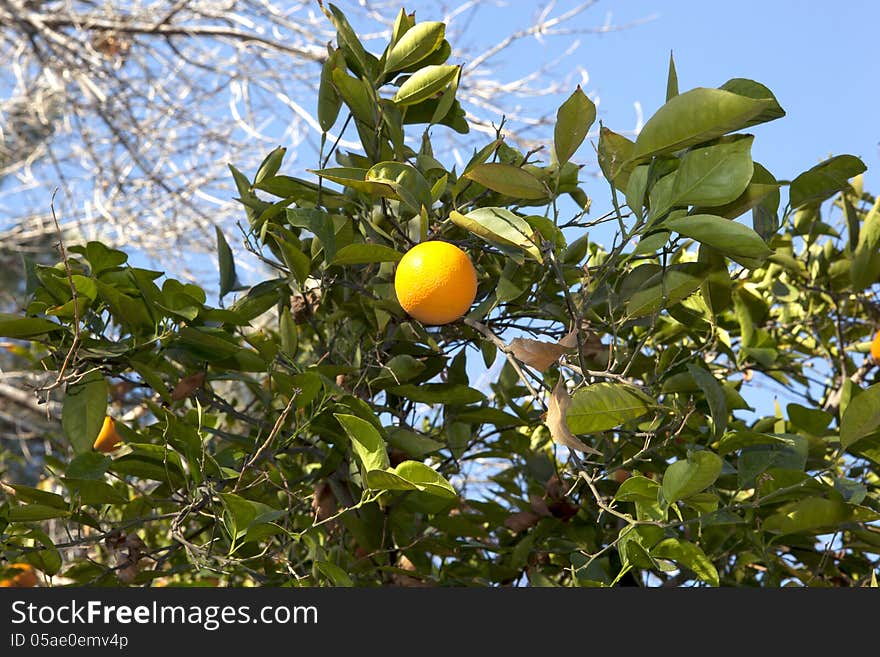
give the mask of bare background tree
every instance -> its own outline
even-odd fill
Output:
[[[43,244],[43,237],[54,232],[47,202],[54,187],[61,188],[56,206],[65,226],[82,239],[96,239],[142,252],[156,263],[181,265],[180,255],[212,251],[214,223],[229,228],[241,212],[233,203],[228,161],[246,170],[277,144],[289,147],[288,164],[307,166],[321,136],[312,101],[327,43],[336,35],[316,0],[277,2],[269,0],[134,0],[125,3],[87,0],[0,0],[0,205],[0,241],[7,252]],[[588,10],[598,3],[594,0],[559,9],[554,2],[535,9],[532,22],[491,45],[468,31],[505,8],[498,0],[466,0],[458,4],[409,2],[405,9],[418,11],[419,18],[444,20],[471,39],[454,38],[474,44],[464,59],[465,70],[460,97],[473,120],[489,133],[504,115],[512,136],[526,139],[551,118],[546,109],[554,103],[534,103],[536,98],[556,94],[587,78],[584,70],[576,81],[544,73],[577,50],[579,35],[619,29]],[[337,3],[368,40],[388,34],[387,16],[393,16],[401,0],[341,1]],[[510,78],[493,68],[514,56],[516,48],[525,48],[536,67]]]

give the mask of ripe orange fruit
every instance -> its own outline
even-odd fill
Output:
[[[874,363],[880,365],[880,330],[875,335],[875,336],[871,344],[870,352]]]
[[[397,265],[394,284],[399,303],[409,315],[425,324],[440,325],[455,321],[465,314],[474,301],[477,290],[477,273],[469,257],[459,248],[447,242],[439,241],[428,241],[418,244],[407,251]]]
[[[106,416],[101,429],[94,443],[93,447],[95,450],[107,453],[113,452],[122,440],[115,428],[115,422],[112,417]]]
[[[6,579],[0,580],[0,587],[5,588],[27,588],[36,586],[38,581],[37,576],[32,566],[26,563],[14,563],[9,566],[20,571],[15,575]]]

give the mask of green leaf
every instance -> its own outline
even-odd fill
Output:
[[[455,117],[463,113],[456,97],[460,83],[461,71],[460,67],[457,73],[442,94],[436,101],[436,106],[430,118],[430,123],[435,124],[444,122],[450,115],[455,123]],[[451,113],[452,109],[457,106],[456,111]],[[466,128],[467,123],[464,121]]]
[[[687,369],[705,396],[711,412],[713,432],[716,439],[721,437],[727,428],[728,412],[724,390],[715,377],[706,369],[688,362]]]
[[[760,236],[752,229],[740,223],[709,214],[701,214],[670,218],[661,223],[662,227],[712,247],[725,256],[760,259],[771,255],[772,251]]]
[[[439,97],[432,98],[415,105],[408,106],[404,114],[403,125],[418,124],[438,124],[447,126],[461,134],[467,134],[470,130],[464,109],[454,95],[457,90],[460,73],[458,73]],[[442,117],[439,115],[448,107]]]
[[[305,407],[317,398],[323,387],[321,376],[314,371],[305,371],[290,377],[290,387],[294,389],[298,390],[295,407],[298,409]]]
[[[640,288],[630,296],[625,305],[627,316],[632,317],[638,317],[652,314],[662,309],[676,304],[685,299],[699,289],[706,277],[707,269],[703,263],[688,262],[673,265],[667,268],[666,272],[660,271],[644,281]]]
[[[807,171],[799,175],[791,182],[789,198],[792,210],[808,205],[814,205],[828,199],[836,193],[850,188],[849,179],[864,172],[868,169],[858,157],[846,154],[833,157],[813,167]]]
[[[753,179],[750,188],[754,185],[771,185],[777,188],[770,192],[753,206],[753,225],[756,231],[765,239],[769,239],[779,228],[779,219],[777,214],[781,198],[779,188],[780,184],[772,174],[763,166],[755,161]],[[731,218],[735,218],[730,214],[715,211],[714,213]]]
[[[112,460],[108,470],[118,475],[128,475],[136,478],[152,480],[168,484],[176,488],[184,484],[184,476],[180,456],[175,452],[156,445],[127,443],[135,451]]]
[[[880,275],[880,258],[878,252],[880,245],[880,196],[878,196],[874,204],[867,214],[859,231],[857,244],[854,253],[850,270],[852,284],[856,291],[862,290],[874,283]]]
[[[649,551],[662,537],[663,533],[660,527],[627,525],[619,532],[618,549],[623,563],[641,568],[660,568],[660,564],[651,558]]]
[[[795,442],[790,439],[782,436],[747,430],[733,430],[726,433],[718,442],[715,446],[716,450],[721,456],[742,449],[758,445],[787,446],[793,447]]]
[[[341,68],[334,68],[330,74],[334,86],[345,103],[350,108],[353,118],[367,126],[374,127],[377,121],[378,111],[371,89],[363,80],[350,76]]]
[[[352,59],[353,68],[357,69],[358,74],[372,78],[375,74],[376,59],[366,51],[358,38],[356,33],[346,18],[343,12],[334,5],[329,3],[329,12],[321,5],[323,11],[337,29],[337,40],[340,46],[348,52]]]
[[[15,491],[15,498],[23,502],[40,504],[64,510],[68,510],[68,504],[66,500],[58,494],[18,484],[11,483],[6,485]]]
[[[62,328],[60,324],[41,318],[33,318],[7,313],[0,313],[0,337],[19,339],[30,338],[36,337],[50,332]]]
[[[554,131],[554,162],[559,166],[565,164],[574,154],[583,142],[596,117],[596,108],[594,104],[583,92],[579,84],[573,93],[558,109]]]
[[[597,149],[599,166],[605,178],[619,190],[626,190],[632,168],[626,165],[630,160],[635,145],[633,141],[603,126],[600,130],[599,142]]]
[[[29,505],[13,506],[9,508],[7,517],[10,522],[34,522],[57,518],[66,517],[70,515],[69,511],[41,504],[27,504]]]
[[[34,547],[42,546],[42,549],[29,553],[25,555],[25,560],[36,568],[51,576],[57,574],[61,568],[62,564],[62,557],[51,538],[41,530],[35,528],[22,535],[25,537],[34,540]]]
[[[380,373],[376,378],[371,381],[371,386],[378,389],[383,386],[392,385],[398,385],[410,380],[422,373],[426,368],[425,363],[407,354],[399,354],[392,357],[388,362],[383,365]]]
[[[530,238],[533,231],[527,221],[507,209],[501,208],[486,207],[477,209],[464,216],[456,211],[450,212],[450,219],[453,223],[491,243],[522,249],[538,261],[543,263],[543,257],[540,250]]]
[[[78,497],[80,503],[88,505],[115,504],[123,504],[129,501],[128,497],[115,488],[103,481],[99,481],[91,479],[64,478],[62,481],[71,493],[72,496]]]
[[[700,492],[714,483],[720,474],[723,462],[717,454],[707,451],[698,451],[690,454],[687,459],[680,460],[672,464],[667,468],[662,481],[662,493],[665,500],[670,504]]]
[[[326,561],[315,561],[314,565],[335,587],[353,587],[354,583],[346,571],[336,565]]]
[[[92,372],[76,383],[68,386],[62,406],[62,428],[76,453],[83,453],[91,450],[106,417],[109,389],[106,379],[99,372]]]
[[[710,145],[692,149],[682,156],[680,165],[675,174],[671,195],[673,206],[690,205],[719,206],[734,201],[746,190],[753,175],[753,165],[750,153],[753,140],[753,135],[738,135]]]
[[[620,486],[614,498],[617,501],[641,502],[651,504],[656,503],[659,497],[660,485],[656,482],[646,477],[637,475],[627,478]]]
[[[441,91],[458,76],[460,67],[456,65],[429,65],[417,71],[402,84],[392,99],[394,103],[400,106],[414,105],[430,98]]]
[[[346,266],[346,265],[365,264],[383,262],[397,262],[402,258],[403,254],[390,247],[376,244],[350,244],[340,249],[336,254],[330,264]]]
[[[365,473],[365,488],[372,490],[418,491],[418,487],[396,474],[393,469],[389,469],[383,470],[371,470]]]
[[[220,278],[220,289],[219,294],[221,298],[231,291],[239,287],[232,251],[227,242],[220,228],[215,225]]]
[[[339,421],[351,441],[355,454],[362,465],[364,472],[387,469],[390,465],[385,442],[379,432],[371,423],[356,416],[348,414],[334,413],[334,417]]]
[[[470,179],[492,190],[516,199],[540,199],[548,197],[547,190],[538,178],[522,168],[507,164],[499,163],[487,163],[476,165],[462,177]]]
[[[396,17],[392,30],[392,34],[390,43],[390,47],[392,47],[398,43],[408,30],[415,26],[415,11],[411,14],[407,14],[405,10],[401,8]]]
[[[313,233],[320,241],[323,246],[325,262],[332,262],[336,250],[335,241],[335,231],[332,217],[327,213],[319,210],[299,208],[287,208],[286,213],[287,221],[293,226],[307,229]]]
[[[640,220],[643,216],[643,210],[648,182],[649,165],[639,165],[633,167],[629,176],[625,190],[626,203]]]
[[[286,152],[286,148],[279,146],[272,150],[264,159],[258,168],[254,180],[254,185],[267,178],[275,176],[279,170]]]
[[[223,522],[234,543],[246,535],[248,529],[257,516],[257,510],[252,502],[234,493],[218,493],[224,508],[223,518]]]
[[[779,196],[779,183],[759,183],[753,174],[752,180],[740,196],[726,204],[712,207],[700,206],[693,208],[692,214],[710,214],[732,220],[742,215],[748,211],[760,207],[764,201],[773,195]],[[755,229],[763,238],[768,239],[779,227],[767,221],[768,227],[761,230]],[[755,167],[761,166],[755,163]]]
[[[766,101],[765,110],[750,121],[744,128],[761,123],[771,121],[785,116],[785,112],[769,88],[753,80],[742,78],[734,78],[721,85],[720,89],[753,99]]]
[[[673,98],[679,94],[678,76],[676,70],[672,51],[670,51],[669,65],[668,70],[666,100],[668,102]]]
[[[789,403],[786,408],[786,412],[789,418],[790,422],[798,428],[813,435],[820,436],[824,435],[826,430],[834,418],[832,414],[821,409],[802,406],[794,403]]]
[[[501,427],[516,426],[521,426],[529,423],[518,416],[517,416],[492,407],[483,406],[475,408],[471,407],[472,410],[467,410],[457,413],[455,417],[456,421],[474,424],[481,424],[486,423]]]
[[[560,228],[550,218],[539,215],[529,215],[523,218],[528,222],[532,229],[533,241],[538,242],[549,241],[556,251],[561,251],[565,249],[567,245],[564,234]]]
[[[378,470],[369,471],[366,478],[368,487],[374,490],[411,490],[446,498],[453,498],[457,497],[455,490],[445,478],[427,465],[413,461],[404,461],[394,469]]]
[[[79,479],[102,480],[107,470],[111,463],[111,458],[101,453],[93,452],[85,452],[72,459],[65,470],[65,475],[70,478]]]
[[[98,241],[89,241],[85,247],[85,254],[92,271],[92,275],[97,277],[104,272],[114,270],[127,262],[128,258],[127,254],[121,251],[110,248]]]
[[[424,177],[418,170],[409,165],[396,162],[380,162],[369,169],[364,177],[366,181],[386,185],[392,189],[396,198],[400,199],[416,213],[420,211],[422,207],[430,208],[432,204],[431,189]]]
[[[415,25],[404,33],[391,49],[386,58],[384,69],[386,73],[404,69],[424,59],[438,48],[445,38],[445,24],[441,22],[426,21]]]
[[[433,453],[445,447],[445,443],[433,439],[410,430],[398,428],[388,428],[388,441],[392,446],[405,452],[410,456],[414,458],[423,457],[427,454]]]
[[[771,469],[779,469],[800,472],[804,471],[808,456],[809,444],[806,438],[795,434],[785,434],[780,436],[776,436],[777,440],[763,444],[754,444],[743,447],[738,463],[737,473],[738,477],[738,484],[741,489],[751,488],[755,486],[759,476]]]
[[[341,49],[330,49],[329,54],[323,65],[318,90],[317,115],[319,124],[323,132],[328,132],[336,122],[342,103],[342,98],[333,83],[333,70],[344,66],[344,59]]]
[[[666,538],[649,550],[652,557],[671,560],[691,570],[702,580],[713,586],[719,586],[719,575],[714,565],[699,546],[687,541],[680,541],[675,538]]]
[[[863,483],[840,477],[834,478],[834,487],[836,491],[840,493],[846,502],[852,504],[861,504],[867,496],[868,491],[867,486]]]
[[[412,401],[432,404],[436,403],[445,404],[467,404],[485,401],[486,397],[482,392],[463,384],[438,383],[418,384],[406,384],[390,388],[389,393],[404,397]]]
[[[366,180],[368,169],[348,167],[334,167],[320,170],[309,169],[308,171],[323,178],[353,189],[371,196],[395,198],[395,191],[387,184]]]
[[[415,486],[420,491],[439,496],[453,498],[457,496],[456,491],[446,479],[432,468],[422,463],[414,461],[403,461],[392,471],[398,476]]]
[[[773,102],[767,99],[757,100],[719,89],[697,88],[674,97],[659,109],[647,122],[637,138],[632,158],[641,161],[655,155],[677,151],[692,145],[708,141],[754,124],[755,120],[773,106]]]
[[[575,434],[588,434],[615,428],[628,421],[638,418],[648,412],[653,402],[636,388],[622,383],[602,382],[588,385],[581,388],[574,393],[565,418],[569,428]]]
[[[851,515],[851,508],[842,501],[815,497],[809,497],[787,505],[779,512],[765,519],[763,525],[765,531],[781,534],[808,533],[813,535],[823,533],[827,531],[839,531],[841,523],[847,522]]]
[[[223,330],[209,327],[193,328],[195,327],[186,326],[178,331],[178,335],[173,345],[198,360],[205,360],[211,362],[218,362],[224,359],[233,357],[241,348],[233,342],[233,337]]]
[[[346,201],[341,194],[324,186],[320,187],[315,183],[284,175],[277,175],[263,179],[260,183],[253,184],[255,188],[283,198],[280,206],[269,204],[260,216],[262,220],[268,212],[280,211],[288,205],[287,201],[300,203],[317,204],[320,196],[321,205],[328,208],[338,209],[344,206]],[[363,181],[364,168],[358,179]]]
[[[867,388],[851,400],[842,416],[840,430],[840,439],[841,445],[845,450],[861,439],[875,432],[880,424],[880,384],[874,384]]]
[[[295,237],[292,232],[280,226],[274,225],[266,232],[273,237],[280,250],[283,261],[287,266],[298,282],[302,285],[310,274],[311,266],[311,261],[309,256],[302,252],[295,244]]]

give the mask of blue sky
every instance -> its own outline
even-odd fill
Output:
[[[789,179],[831,154],[851,153],[862,158],[870,169],[865,177],[865,190],[880,188],[880,123],[877,110],[880,90],[874,78],[876,27],[880,22],[880,3],[863,0],[840,2],[776,0],[741,0],[735,3],[688,0],[601,0],[574,20],[573,27],[600,28],[608,19],[618,26],[649,19],[624,30],[600,34],[576,35],[581,47],[557,69],[559,79],[575,75],[578,65],[589,71],[588,94],[599,96],[599,117],[612,130],[631,130],[635,123],[634,102],[640,102],[646,119],[664,102],[667,65],[670,50],[674,51],[680,87],[717,86],[734,77],[747,77],[763,83],[775,93],[788,116],[757,128],[753,156],[781,179]],[[535,11],[531,3],[511,0],[505,12],[488,7],[480,11],[488,20],[471,25],[466,41],[492,43],[511,30],[528,25]],[[560,38],[545,49],[533,40],[505,62],[511,74],[538,58],[551,58],[566,42]],[[590,167],[596,164],[587,146],[578,154]],[[580,3],[559,1],[555,14]],[[419,11],[419,19],[427,19],[428,7]]]

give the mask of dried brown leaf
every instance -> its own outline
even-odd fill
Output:
[[[609,349],[608,345],[603,344],[599,335],[595,333],[588,333],[583,341],[582,350],[584,357],[591,359],[596,359],[603,363],[607,362],[609,354]]]
[[[171,400],[176,401],[181,400],[189,397],[203,385],[206,377],[205,372],[197,372],[197,373],[183,377],[176,385],[171,395]]]
[[[129,563],[117,571],[117,577],[120,582],[124,584],[131,584],[136,578],[139,572],[139,565],[136,563]]]
[[[513,513],[506,518],[503,524],[508,528],[517,533],[527,530],[536,524],[542,517],[533,511],[526,510]]]
[[[548,402],[547,418],[545,423],[549,430],[552,438],[556,443],[584,453],[596,455],[602,455],[599,451],[587,445],[575,436],[568,427],[566,420],[566,414],[571,402],[563,377],[560,377],[558,382],[553,391]]]
[[[434,586],[432,582],[423,580],[417,573],[417,568],[406,555],[401,554],[397,561],[397,567],[402,570],[417,575],[414,576],[398,572],[392,573],[391,577],[393,585],[404,587],[429,587]]]
[[[552,513],[543,497],[533,494],[530,497],[530,504],[532,511],[541,516],[548,517],[552,515]]]
[[[525,338],[515,338],[507,347],[508,351],[521,362],[540,371],[544,371],[557,362],[559,358],[567,349],[556,343],[551,343]]]
[[[567,335],[560,339],[558,343],[559,345],[568,349],[577,347],[578,343],[577,338],[578,329],[572,329]]]
[[[318,521],[323,521],[335,514],[337,509],[336,499],[330,485],[326,482],[321,482],[316,485],[314,489],[314,496],[312,502],[312,511]]]

